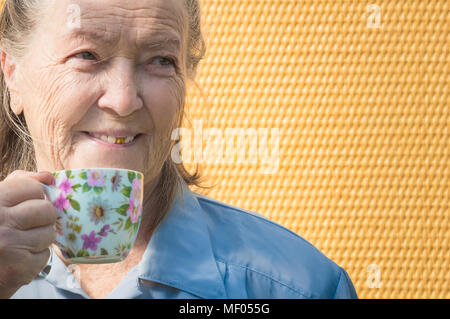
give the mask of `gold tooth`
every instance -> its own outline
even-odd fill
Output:
[[[127,138],[123,137],[118,137],[120,138],[116,138],[116,140],[115,144],[125,144],[125,139]]]

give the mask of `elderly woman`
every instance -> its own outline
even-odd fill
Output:
[[[188,186],[199,184],[198,176],[189,174],[182,165],[171,160],[171,132],[182,123],[187,80],[194,80],[196,68],[205,51],[200,28],[200,13],[198,0],[103,0],[6,0],[1,13],[1,55],[3,104],[0,113],[0,172],[3,176],[0,185],[0,297],[5,298],[309,298],[353,298],[357,295],[347,273],[301,237],[256,213],[248,212],[194,193]],[[56,208],[45,198],[43,185],[52,183],[52,171],[86,167],[110,167],[131,169],[143,172],[146,181],[142,224],[135,244],[126,260],[118,263],[97,265],[81,264],[74,267],[60,253],[54,244],[55,236]],[[105,141],[100,139],[101,134],[110,137]],[[184,201],[179,200],[178,194],[183,194]],[[77,281],[71,272],[76,269]]]

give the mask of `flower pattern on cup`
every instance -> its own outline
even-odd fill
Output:
[[[130,200],[135,200],[138,202],[140,201],[141,189],[141,182],[138,178],[134,178],[132,184],[132,188]]]
[[[99,233],[98,234],[99,236],[106,237],[108,233],[107,233],[109,229],[110,231],[110,225],[106,224],[108,225],[103,226]]]
[[[128,255],[131,249],[131,243],[127,243],[129,244],[121,244],[117,247],[115,249],[116,254],[119,256],[123,256],[123,257]]]
[[[93,251],[95,251],[98,249],[98,245],[101,241],[102,239],[102,237],[96,237],[96,235],[95,231],[93,231],[88,235],[85,234],[81,236],[81,237],[84,242],[83,245],[83,250],[87,250],[89,249]]]
[[[114,176],[111,178],[111,182],[112,184],[111,188],[113,192],[117,191],[119,187],[122,180],[122,176],[120,175],[118,171],[116,171]]]
[[[87,184],[92,187],[98,186],[96,187],[103,187],[105,183],[105,179],[102,172],[94,170],[87,173],[88,179]]]
[[[76,234],[73,232],[69,233],[66,237],[66,239],[70,242],[74,243],[78,238]]]
[[[86,169],[80,170],[75,174],[70,170],[61,171],[53,173],[53,187],[55,191],[52,196],[52,201],[58,212],[56,227],[58,237],[56,242],[65,259],[75,258],[81,260],[92,256],[126,257],[131,249],[134,238],[136,238],[142,213],[142,194],[143,182],[141,174],[137,174],[133,171],[124,174],[117,170]],[[113,238],[124,233],[128,233],[128,242],[115,247],[119,242]],[[102,192],[117,192],[116,196],[103,198]],[[105,237],[109,240],[102,241]]]
[[[90,170],[92,171],[83,172],[78,175],[83,179],[80,184],[76,185],[81,187],[82,193],[85,193],[93,191],[97,194],[99,195],[105,190],[106,178],[102,172],[98,170]]]
[[[131,223],[137,223],[141,214],[140,206],[136,205],[136,201],[134,199],[130,199],[129,202],[129,206],[127,211],[127,215],[130,219]]]
[[[79,260],[93,256],[97,257],[104,256],[117,256],[121,258],[126,257],[130,251],[133,241],[132,237],[136,238],[142,213],[141,201],[143,184],[142,175],[131,171],[124,174],[117,170],[77,170],[76,174],[69,170],[54,172],[52,186],[55,191],[52,198],[52,202],[58,210],[58,217],[56,225],[57,235],[57,244],[65,259],[77,258]],[[101,241],[105,238],[111,238],[116,245],[115,236],[124,232],[128,233],[130,242],[114,247],[107,243],[111,240]],[[110,192],[117,192],[117,196],[113,197],[103,198],[101,194],[106,191]],[[82,212],[86,212],[86,217],[91,224],[87,224]],[[90,197],[86,202],[86,195]],[[83,199],[79,199],[81,194]]]
[[[57,209],[57,210],[61,212],[65,210],[69,209],[70,205],[70,201],[67,198],[67,197],[62,194],[60,194],[58,198],[57,198],[53,204]]]
[[[109,234],[107,233],[113,233],[111,234],[117,235],[117,233],[113,230],[109,224],[105,225],[104,225],[100,231],[96,234],[103,237],[105,237]]]
[[[72,184],[69,178],[64,178],[62,182],[59,184],[58,189],[59,189],[66,195],[72,194],[73,193]]]
[[[90,219],[90,221],[95,223],[96,226],[99,222],[105,223],[106,219],[108,219],[110,214],[110,210],[111,210],[107,201],[103,200],[99,197],[95,197],[89,204],[88,208]]]

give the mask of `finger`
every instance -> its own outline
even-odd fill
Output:
[[[35,268],[35,273],[38,273],[42,271],[47,264],[48,261],[50,257],[51,251],[50,253],[50,248],[47,248],[40,252],[31,253],[30,255],[32,264],[35,265],[36,269]]]
[[[7,215],[7,224],[12,227],[21,230],[26,230],[55,224],[57,219],[57,209],[51,202],[47,200],[34,199],[25,201],[7,209],[6,211]]]
[[[50,172],[46,171],[42,171],[40,172],[39,172],[35,175],[30,176],[30,178],[36,179],[38,181],[47,185],[51,185],[53,181],[54,177]]]
[[[4,179],[5,181],[9,179],[14,178],[18,176],[22,176],[30,173],[34,173],[33,172],[29,172],[22,170],[16,170],[11,173]]]
[[[3,182],[1,191],[0,192],[0,205],[11,207],[22,202],[26,200],[37,199],[45,199],[44,186],[40,184],[37,180],[30,178],[23,177],[18,176],[18,177],[9,179],[9,180]]]
[[[11,179],[19,177],[25,177],[34,179],[38,181],[47,185],[48,185],[52,184],[54,176],[49,172],[47,171],[33,172],[21,170],[17,170],[8,175],[5,179],[5,181]]]
[[[21,281],[23,286],[24,285],[31,283],[46,266],[50,256],[50,250],[48,248],[40,252],[33,253],[27,252],[25,256],[24,263],[26,263],[26,268],[22,272]]]
[[[10,242],[15,244],[7,245],[11,248],[20,249],[26,250],[33,253],[37,253],[41,252],[50,246],[56,239],[56,234],[55,229],[51,226],[46,226],[44,227],[35,228],[28,230],[24,231],[20,231],[14,232],[13,236],[17,238],[12,238]]]

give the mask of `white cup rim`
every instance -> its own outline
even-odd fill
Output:
[[[70,169],[66,169],[55,171],[51,171],[51,173],[59,173],[67,171],[77,172],[78,171],[87,171],[94,170],[113,171],[132,172],[139,174],[143,176],[143,173],[135,170],[122,168],[108,168],[94,167],[91,167],[87,168],[80,168]]]

